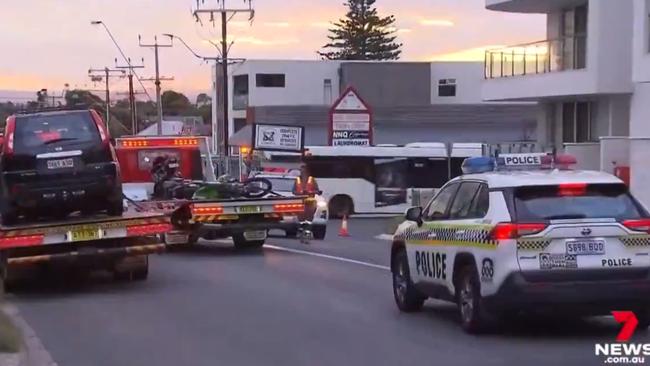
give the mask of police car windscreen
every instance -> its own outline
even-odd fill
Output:
[[[568,219],[609,218],[620,220],[639,218],[645,216],[643,210],[633,199],[628,192],[627,187],[622,184],[595,184],[591,185],[562,187],[563,186],[546,186],[524,187],[514,188],[514,204],[516,220],[520,222]]]

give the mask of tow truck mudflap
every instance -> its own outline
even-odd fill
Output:
[[[6,262],[8,266],[20,266],[56,262],[71,262],[104,258],[113,258],[139,256],[162,253],[166,250],[166,245],[161,243],[147,244],[122,247],[102,248],[96,248],[92,247],[80,248],[77,250],[63,253],[35,255],[30,256],[12,257],[7,258]]]

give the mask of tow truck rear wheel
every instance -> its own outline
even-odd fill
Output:
[[[479,276],[474,265],[466,265],[459,269],[456,286],[456,297],[462,328],[467,332],[471,334],[476,334],[486,332],[493,324],[493,318],[486,310],[481,297]]]
[[[266,240],[254,240],[252,241],[246,240],[243,234],[236,234],[232,236],[235,248],[239,250],[257,250],[262,248]]]

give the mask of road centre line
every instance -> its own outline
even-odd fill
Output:
[[[265,244],[264,247],[265,248],[274,250],[306,255],[311,256],[333,260],[342,262],[355,264],[372,268],[390,271],[390,267],[375,264],[351,259],[347,258],[334,256],[318,253],[300,250]]]

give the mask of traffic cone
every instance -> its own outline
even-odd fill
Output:
[[[344,215],[341,223],[341,227],[338,235],[342,237],[349,237],[350,235],[348,229],[348,224],[347,215]]]

